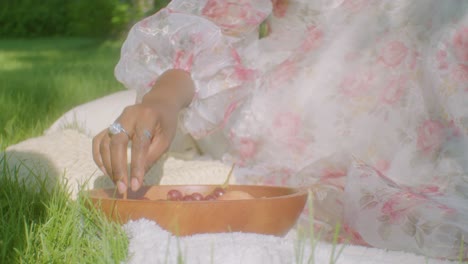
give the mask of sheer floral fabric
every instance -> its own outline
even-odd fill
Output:
[[[311,186],[314,194],[314,215],[325,230],[339,222],[343,228],[343,240],[389,249],[406,250],[435,257],[448,258],[468,257],[468,137],[468,0],[373,1],[367,0],[174,0],[166,8],[136,24],[129,33],[115,72],[119,81],[129,88],[138,90],[141,97],[165,70],[177,68],[189,71],[196,84],[196,97],[180,119],[183,126],[194,138],[214,138],[212,143],[227,146],[222,158],[229,162],[236,162],[242,166],[242,179],[245,183],[299,186]]]

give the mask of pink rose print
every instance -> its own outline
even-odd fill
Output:
[[[392,105],[399,101],[400,99],[404,94],[407,87],[407,80],[408,80],[406,76],[398,76],[400,77],[394,79],[390,81],[384,89],[380,97],[382,103],[389,104],[387,105]]]
[[[193,61],[194,57],[192,53],[191,52],[188,56],[184,50],[180,50],[176,52],[173,64],[173,68],[177,69],[181,69],[190,72],[193,64]]]
[[[303,43],[301,44],[300,49],[305,52],[308,52],[312,50],[317,48],[322,42],[323,36],[323,32],[315,26],[312,26],[308,28],[306,32],[306,36]]]
[[[459,62],[464,63],[468,63],[468,26],[465,26],[458,30],[455,34],[453,38],[453,41],[454,53]]]
[[[237,135],[233,129],[229,133],[229,139],[239,158],[238,163],[240,166],[244,166],[248,160],[253,158],[256,154],[258,150],[259,144],[259,142],[248,135]]]
[[[283,87],[281,84],[285,83],[284,82],[289,80],[294,76],[298,69],[297,64],[292,60],[285,60],[273,70],[272,75],[275,78],[272,80],[272,85],[270,86],[276,88],[279,87]]]
[[[423,194],[428,194],[435,195],[439,196],[442,195],[441,191],[439,186],[431,185],[424,185],[426,186],[421,186],[421,187],[413,191]]]
[[[457,65],[453,67],[451,74],[453,79],[459,82],[464,83],[466,84],[468,81],[468,65],[460,64]],[[465,91],[468,91],[468,84],[465,89]]]
[[[267,14],[256,10],[251,4],[250,1],[244,0],[234,1],[236,0],[208,0],[202,11],[202,15],[209,18],[229,33],[238,33],[246,30],[260,24],[267,16]]]
[[[231,55],[235,62],[236,63],[234,67],[235,76],[241,81],[245,81],[253,79],[255,77],[256,71],[251,69],[246,68],[242,63],[242,60],[236,49],[232,48],[234,49],[231,49]]]
[[[339,86],[342,94],[348,97],[359,97],[365,94],[370,88],[372,82],[374,78],[373,74],[370,72],[358,73],[354,72],[345,76],[341,82]]]
[[[242,59],[241,57],[235,48],[232,48],[231,51],[231,55],[234,60],[236,64],[242,64]]]
[[[251,69],[245,68],[243,65],[237,64],[234,68],[235,75],[237,79],[243,82],[253,79],[255,77],[256,71]]]
[[[384,159],[381,159],[377,161],[375,165],[376,170],[380,171],[381,172],[386,172],[390,167],[390,163],[389,161]]]
[[[273,14],[277,17],[281,18],[285,16],[289,4],[289,0],[272,0],[273,8]]]
[[[290,169],[286,168],[283,168],[276,170],[267,175],[267,176],[264,181],[264,184],[269,185],[278,185],[287,186],[289,181],[292,176],[292,172]]]
[[[391,41],[386,44],[380,51],[380,56],[378,57],[378,61],[389,67],[395,67],[401,64],[404,60],[407,55],[408,51],[408,49],[405,44],[400,41]]]
[[[140,23],[140,28],[146,29],[147,27],[148,29],[148,19],[143,19]]]
[[[236,102],[232,102],[227,108],[225,111],[223,119],[223,121],[222,125],[224,126],[229,120],[233,112],[237,109],[238,105],[238,104],[237,100]]]
[[[147,84],[147,88],[148,86],[149,88],[153,87],[157,80],[158,79],[155,79],[151,81]]]
[[[395,193],[386,201],[384,203],[381,209],[381,213],[386,217],[385,222],[392,224],[401,224],[402,222],[413,208],[423,203],[431,203],[431,201],[425,197],[416,193],[409,191],[400,191]]]
[[[459,127],[455,124],[454,120],[450,120],[448,124],[447,128],[449,128],[451,132],[451,137],[460,137],[462,134],[460,127]]]
[[[302,125],[302,122],[300,118],[297,114],[290,112],[284,112],[277,115],[273,122],[273,125],[276,133],[280,134],[283,137],[293,137],[297,135]]]
[[[402,193],[396,193],[388,200],[384,203],[381,209],[381,213],[385,216],[389,217],[388,218],[385,222],[392,224],[401,224],[410,208],[410,206],[406,203],[405,202],[403,198],[401,197]]]
[[[321,184],[330,185],[335,187],[341,190],[344,190],[345,178],[347,174],[346,170],[341,169],[331,168],[325,168],[325,169],[321,171],[319,180]]]
[[[280,138],[285,140],[289,148],[298,153],[303,153],[307,144],[306,140],[299,138],[298,135],[302,127],[302,121],[299,115],[291,112],[285,112],[277,115],[273,122],[273,133]]]
[[[257,141],[256,143],[253,139],[247,138],[242,138],[239,140],[238,151],[239,149],[239,154],[242,160],[245,160],[243,161],[250,159],[254,156],[257,151]]]
[[[359,232],[350,227],[349,225],[345,224],[343,226],[344,236],[341,242],[339,243],[350,243],[355,245],[370,246],[362,237],[359,233]]]
[[[444,126],[441,122],[434,120],[427,120],[418,128],[418,132],[417,145],[418,147],[423,153],[428,154],[432,153],[438,150],[441,146],[444,140]]]

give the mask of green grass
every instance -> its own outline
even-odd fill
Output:
[[[121,41],[106,41],[90,39],[50,38],[46,39],[26,40],[0,40],[0,149],[30,137],[39,135],[64,113],[75,106],[118,90],[124,89],[122,85],[116,81],[113,72],[115,65],[119,58]]]
[[[19,168],[9,168],[6,155],[0,157],[0,163],[2,174],[0,178],[0,229],[0,263],[119,263],[127,258],[128,238],[120,225],[107,221],[103,213],[90,206],[90,200],[83,194],[76,200],[69,199],[69,194],[66,188],[66,182],[58,182],[52,189],[48,188],[47,178],[32,174],[26,176],[27,182],[17,174]]]
[[[65,112],[78,105],[124,88],[114,79],[113,70],[118,60],[121,41],[105,41],[90,39],[51,38],[31,40],[0,40],[0,153],[7,147],[30,137],[38,136]],[[35,179],[34,187],[23,181],[24,177],[19,177],[19,168],[9,168],[5,156],[0,155],[0,263],[118,263],[126,258],[128,239],[121,227],[106,220],[101,213],[86,206],[87,200],[85,196],[71,201],[66,190],[66,183],[61,182],[51,189],[45,187],[51,184],[44,175],[26,175],[26,178]]]

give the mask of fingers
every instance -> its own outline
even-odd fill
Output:
[[[153,137],[153,133],[149,129],[145,129],[137,128],[134,135],[132,139],[132,144],[131,167],[131,181],[130,186],[133,191],[137,191],[142,184],[144,176],[146,172],[149,167],[146,162],[148,151]]]
[[[112,131],[113,135],[109,134],[109,130],[107,129],[98,134],[93,140],[93,158],[95,162],[104,173],[111,177],[117,185],[119,193],[125,193],[129,186],[133,191],[137,191],[142,185],[144,176],[149,168],[167,151],[174,135],[177,124],[176,114],[173,121],[170,117],[171,122],[162,122],[158,112],[161,110],[141,105],[135,105],[126,108],[117,120],[121,130],[119,131],[117,124],[112,128],[116,128],[117,132]],[[127,155],[128,142],[132,141],[131,158],[130,183],[128,180]]]
[[[93,158],[98,167],[107,175],[110,176],[117,185],[119,193],[125,193],[128,185],[127,158],[127,149],[129,138],[125,132],[110,136],[107,128],[93,138],[93,147],[92,145]]]
[[[101,154],[101,145],[104,138],[107,134],[107,129],[101,132],[94,137],[92,143],[92,149],[93,159],[96,164],[104,174],[109,175],[104,165]]]
[[[149,167],[153,164],[168,150],[170,145],[172,141],[172,137],[170,137],[170,132],[168,135],[167,131],[163,131],[158,127],[156,127],[154,131],[155,131],[155,135],[152,140],[149,148],[147,157],[146,158],[146,166]]]
[[[110,154],[108,155],[110,158],[111,171],[111,175],[114,181],[117,185],[118,191],[121,193],[125,193],[127,189],[128,183],[127,160],[127,150],[129,139],[127,135],[123,133],[118,133],[120,134],[110,136]]]

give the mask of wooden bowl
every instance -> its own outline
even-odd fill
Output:
[[[175,188],[184,194],[190,194],[197,192],[206,195],[213,191],[218,185],[158,185],[142,187],[137,193],[129,193],[127,200],[115,194],[115,189],[97,189],[89,191],[90,198],[96,208],[100,209],[112,220],[122,223],[137,219],[144,218],[155,221],[160,226],[175,235],[183,236],[201,233],[243,232],[283,236],[294,226],[305,205],[307,198],[307,191],[292,188],[271,186],[237,185],[230,185],[226,191],[242,191],[252,195],[255,199],[198,201],[167,201],[167,193]]]

